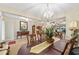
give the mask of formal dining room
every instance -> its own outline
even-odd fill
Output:
[[[79,3],[0,3],[0,55],[79,55]]]

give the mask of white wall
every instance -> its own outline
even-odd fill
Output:
[[[0,41],[3,40],[5,40],[5,26],[2,13],[0,11]]]
[[[2,40],[5,40],[5,23],[3,19],[2,24]]]
[[[8,39],[14,39],[14,24],[13,26],[14,21],[8,18],[8,19],[5,20],[5,38]]]
[[[71,37],[71,31],[68,29],[70,29],[69,26],[71,22],[71,21],[78,20],[79,21],[79,9],[77,9],[70,11],[70,12],[65,14],[66,16],[66,27],[67,33],[65,34],[69,37]],[[77,23],[79,24],[79,22]]]
[[[6,40],[11,40],[16,39],[16,37],[17,33],[16,35],[17,31],[20,31],[20,21],[27,21],[25,19],[21,19],[21,18],[15,15],[15,18],[14,15],[10,15],[6,14],[8,15],[4,15],[5,27],[5,36]],[[34,21],[34,19],[28,19],[27,23],[28,21],[28,29],[30,32],[31,34],[32,30],[32,25],[38,24],[36,23],[38,22]]]
[[[53,18],[59,18],[65,16],[66,18],[66,35],[67,37],[65,38],[69,37],[67,38],[71,38],[71,32],[69,27],[71,22],[72,21],[76,20],[79,21],[79,8],[74,8],[76,9],[69,10],[61,14],[61,13],[54,16]],[[78,23],[79,25],[79,22]],[[79,26],[78,27],[79,29]]]
[[[19,28],[21,26],[19,25],[19,21],[24,21],[24,20],[18,18],[12,17],[11,16],[7,16],[3,18],[5,19],[5,28],[6,30],[5,30],[6,31],[6,39],[16,39],[16,32],[19,31],[20,28]],[[55,15],[55,17],[54,18],[59,18],[64,16],[66,16],[66,30],[67,30],[67,33],[66,33],[69,38],[71,33],[69,29],[69,24],[70,24],[71,20],[78,19],[77,16],[75,12],[72,13],[72,12],[69,12],[69,13],[64,13],[59,15]],[[32,32],[32,25],[39,25],[40,23],[38,20],[30,19],[28,20],[28,29],[30,31],[30,34]],[[75,14],[74,13],[75,13]],[[73,14],[74,14],[74,15]]]
[[[9,16],[4,15],[5,27],[5,39],[8,40],[12,40],[16,39],[16,35],[17,31],[20,31],[20,21],[26,21],[12,16],[7,15]]]
[[[2,40],[2,20],[0,18],[0,40]]]
[[[7,39],[16,39],[16,32],[19,31],[19,21],[21,21],[22,19],[19,19],[18,17],[16,18],[16,17],[12,17],[12,16],[6,16],[6,17],[4,17],[4,20],[5,20],[5,24],[8,24],[4,26],[6,27],[6,37]],[[69,10],[68,11],[61,14],[57,14],[53,18],[60,18],[60,17],[64,17],[65,16],[66,17],[66,30],[68,31],[66,32],[66,36],[70,37],[71,34],[71,31],[69,30],[69,25],[72,20],[79,20],[79,8],[73,10]],[[40,24],[40,21],[37,21],[36,19],[29,19],[29,21],[28,21],[28,29],[30,32],[32,31],[32,25],[39,25]],[[8,27],[9,27],[9,30],[8,30]],[[8,21],[9,19],[10,21]],[[8,35],[7,33],[9,33]],[[12,33],[14,33],[12,34]],[[23,20],[24,21],[24,20]],[[7,23],[6,23],[7,22]],[[0,25],[1,26],[1,25]],[[7,26],[8,25],[8,26]],[[10,35],[11,34],[11,35]],[[14,35],[13,35],[14,34]]]

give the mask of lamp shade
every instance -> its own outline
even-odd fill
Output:
[[[70,30],[74,30],[78,29],[78,25],[77,21],[72,21],[70,24]]]

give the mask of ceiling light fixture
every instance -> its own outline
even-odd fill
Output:
[[[46,9],[43,14],[43,17],[47,19],[50,19],[54,14],[54,13],[49,6],[49,4],[46,4]]]

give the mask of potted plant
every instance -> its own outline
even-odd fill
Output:
[[[46,27],[45,33],[46,37],[46,41],[50,43],[54,41],[54,39],[52,38],[54,34],[54,29],[52,27],[48,27],[47,29]]]

